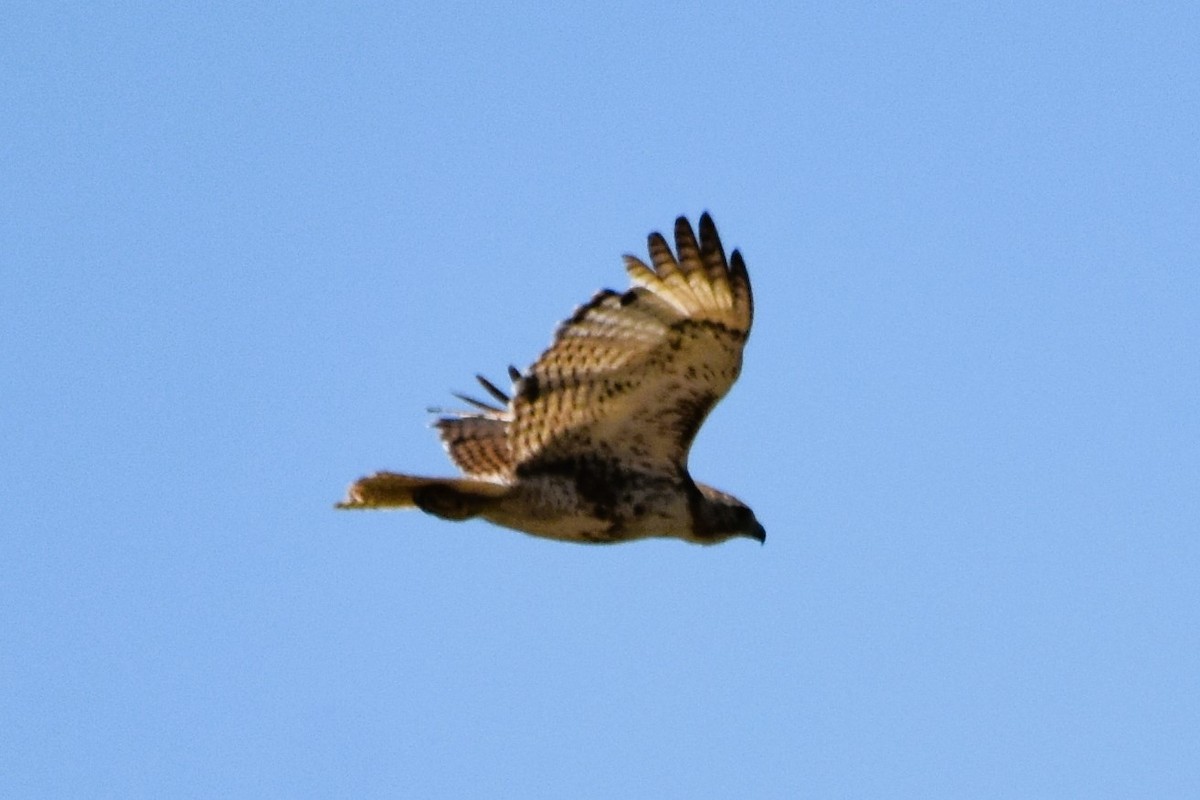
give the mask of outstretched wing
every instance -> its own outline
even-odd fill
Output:
[[[640,471],[678,476],[696,433],[710,410],[727,392],[740,372],[743,348],[752,323],[752,294],[744,262],[736,249],[727,261],[713,222],[706,212],[699,222],[699,243],[688,220],[680,216],[675,225],[676,255],[658,232],[649,236],[650,265],[630,255],[624,261],[634,287],[621,294],[604,289],[558,328],[553,344],[516,383],[516,392],[504,414],[512,468],[518,473],[554,468],[583,459],[611,460]]]

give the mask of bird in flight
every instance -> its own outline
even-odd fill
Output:
[[[737,250],[727,259],[711,217],[706,213],[699,219],[699,241],[686,217],[675,220],[675,253],[660,232],[648,235],[649,264],[629,254],[623,259],[633,286],[623,293],[602,290],[558,327],[552,345],[523,373],[510,366],[511,394],[480,375],[476,377],[492,402],[457,395],[472,408],[440,419],[435,424],[446,450],[465,477],[444,478],[380,472],[353,483],[339,509],[415,508],[450,521],[478,518],[539,537],[581,543],[616,543],[651,537],[672,537],[699,544],[716,544],[741,535],[765,542],[765,531],[750,508],[733,496],[691,478],[687,466],[689,449],[704,419],[737,379],[753,315],[752,293],[744,261]]]

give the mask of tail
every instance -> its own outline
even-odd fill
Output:
[[[346,499],[335,506],[340,509],[416,508],[448,520],[464,520],[478,515],[511,489],[505,485],[470,479],[438,478],[411,476],[386,472],[381,472],[357,481],[349,487]]]

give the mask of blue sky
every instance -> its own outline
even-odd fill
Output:
[[[0,793],[16,797],[1196,797],[1200,785],[1200,16],[1192,4],[724,4],[248,6],[14,3],[2,11],[0,198],[0,564]],[[542,351],[558,321],[599,287],[625,285],[619,255],[643,250],[645,234],[707,209],[748,262],[759,306],[742,379],[700,432],[692,472],[752,504],[770,537],[705,549],[661,540],[600,549],[546,542],[476,522],[454,525],[419,515],[333,512],[348,481],[379,468],[450,474],[425,409]]]

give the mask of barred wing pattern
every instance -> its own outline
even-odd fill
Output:
[[[675,224],[676,254],[658,232],[649,236],[650,265],[631,255],[624,260],[634,287],[623,293],[603,289],[559,327],[553,343],[523,376],[510,368],[516,391],[510,398],[481,376],[480,383],[503,407],[463,397],[478,410],[436,423],[452,459],[470,476],[504,482],[544,470],[558,472],[580,463],[603,461],[629,471],[677,478],[686,468],[687,455],[696,433],[709,411],[728,391],[741,370],[743,348],[752,323],[753,303],[746,267],[738,250],[727,260],[711,217],[704,213],[699,222],[699,242],[686,218],[680,217]]]
[[[491,412],[504,413],[498,409],[491,409],[487,412],[442,419],[436,423],[441,438],[452,461],[468,476],[503,483],[511,482],[513,475],[511,452],[508,440],[508,422],[501,416],[491,416]]]

